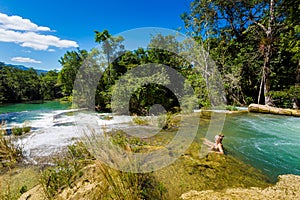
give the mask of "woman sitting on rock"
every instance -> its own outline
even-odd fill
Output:
[[[215,152],[220,154],[224,154],[224,150],[223,148],[222,141],[224,137],[224,135],[222,134],[218,134],[220,135],[216,135],[215,138],[215,142],[211,148],[211,150],[215,151]]]

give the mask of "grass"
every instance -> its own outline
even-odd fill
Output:
[[[2,133],[0,135],[0,163],[1,161],[0,168],[0,199],[7,200],[12,200],[16,199],[29,188],[36,184],[37,184],[36,179],[37,175],[32,169],[28,169],[20,168],[16,165],[22,160],[23,156],[21,147],[20,147],[13,142],[14,136],[6,136],[5,126],[6,125],[2,123],[0,128],[2,129]]]
[[[93,158],[91,155],[83,145],[83,143],[77,143],[77,144],[69,146],[66,154],[59,157],[54,160],[55,167],[50,167],[43,171],[41,175],[40,182],[44,189],[44,191],[48,198],[52,198],[60,192],[63,188],[68,187],[72,187],[75,182],[78,178],[82,176],[83,172],[81,170],[86,166],[92,162]]]
[[[152,173],[139,173],[123,172],[112,168],[99,161],[94,160],[82,143],[77,143],[77,144],[70,146],[67,155],[56,161],[54,167],[50,167],[43,171],[40,181],[43,186],[45,193],[49,199],[64,199],[68,198],[77,199],[69,196],[75,195],[73,190],[77,191],[78,183],[83,182],[93,182],[94,187],[92,191],[83,191],[82,194],[86,199],[134,199],[163,199],[165,188],[161,183],[156,180]],[[122,146],[124,143],[122,134],[116,133],[112,138],[116,139],[114,142]],[[93,170],[87,170],[88,165],[94,165]],[[68,191],[63,194],[62,191]],[[67,197],[63,195],[68,194]]]
[[[158,127],[159,127],[165,130],[167,129],[171,129],[172,128],[177,127],[180,120],[180,117],[176,116],[176,115],[169,112],[165,115],[163,115],[159,116],[158,121]]]
[[[1,164],[0,166],[0,170],[7,167],[11,167],[22,159],[23,155],[22,156],[22,151],[21,147],[18,146],[13,143],[13,141],[12,136],[6,136],[0,135],[0,160]]]
[[[39,184],[39,174],[38,169],[31,166],[30,168],[26,167],[17,167],[13,169],[11,169],[4,174],[0,175],[0,199],[5,200],[16,200],[25,192],[38,184]]]
[[[12,134],[16,136],[20,136],[29,132],[30,132],[31,128],[32,127],[28,126],[19,127],[16,126],[12,128]]]
[[[134,136],[130,136],[125,132],[121,130],[113,130],[108,133],[105,134],[110,137],[110,142],[111,140],[112,144],[117,145],[121,148],[128,151],[137,152],[145,145],[147,145],[147,142],[139,138]]]
[[[120,200],[129,199],[135,200],[148,199],[165,199],[165,187],[159,182],[157,180],[153,175],[153,173],[138,173],[122,172],[108,167],[102,163],[98,163],[97,168],[98,169],[97,176],[100,182],[101,179],[101,185],[99,185],[89,197],[89,199],[106,199],[112,200],[116,199]]]

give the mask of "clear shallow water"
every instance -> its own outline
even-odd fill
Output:
[[[274,180],[279,174],[295,174],[300,175],[300,118],[262,114],[245,113],[247,114],[227,115],[225,125],[223,129],[223,132],[225,136],[223,143],[228,152],[257,168],[261,169],[265,173]]]
[[[243,113],[245,114],[237,114],[227,115],[225,124],[223,130],[225,136],[223,143],[228,153],[244,161],[261,170],[274,180],[281,174],[295,174],[300,175],[300,118],[262,114]],[[54,120],[53,116],[63,112],[70,107],[70,104],[61,104],[55,101],[39,104],[13,104],[0,106],[0,117],[8,123],[8,127],[17,124],[21,124],[25,121],[29,121],[29,125],[35,128],[33,133],[21,138],[18,142],[23,148],[27,157],[43,156],[47,156],[56,151],[72,143],[76,138],[80,137],[78,127],[74,126],[74,120],[72,116],[64,115]],[[99,120],[98,125],[105,125],[111,128],[130,128],[125,123],[130,122],[130,118],[123,116],[118,116],[111,120]],[[203,123],[199,131],[204,133],[207,129],[207,123]]]

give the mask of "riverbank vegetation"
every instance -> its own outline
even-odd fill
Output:
[[[2,173],[6,168],[10,168],[22,160],[23,156],[22,147],[17,144],[14,143],[14,137],[16,136],[12,135],[8,136],[6,130],[5,124],[1,122],[0,129],[0,173]],[[28,128],[24,127],[24,129],[22,128],[18,129],[13,132],[14,135],[22,134],[23,131],[28,131]]]
[[[62,97],[60,88],[57,84],[57,80],[58,72],[56,71],[51,71],[38,75],[37,71],[33,69],[25,70],[15,68],[10,66],[6,66],[5,63],[0,62],[0,103],[16,103],[24,101],[44,100],[42,99],[48,100]]]
[[[10,167],[22,160],[23,155],[21,147],[13,143],[13,141],[12,137],[6,137],[1,134],[0,135],[0,163],[1,161],[0,171],[2,171],[2,169],[6,167]]]
[[[215,74],[199,74],[195,68],[195,63],[190,62],[177,52],[188,54],[189,50],[185,51],[188,44],[178,42],[175,36],[158,34],[153,36],[147,47],[128,51],[124,46],[124,38],[112,36],[107,29],[101,32],[95,30],[95,42],[100,46],[89,51],[82,49],[67,52],[58,60],[62,67],[60,71],[51,71],[38,74],[34,69],[24,70],[17,69],[0,62],[0,103],[15,103],[25,101],[59,99],[74,102],[75,106],[93,109],[103,112],[111,112],[114,107],[120,108],[116,112],[120,114],[126,113],[125,107],[129,104],[129,114],[134,115],[133,120],[135,124],[146,126],[153,122],[140,116],[166,114],[164,118],[158,118],[158,124],[162,131],[149,140],[132,137],[121,131],[112,131],[102,134],[104,138],[126,152],[144,153],[163,148],[175,133],[171,130],[178,128],[178,119],[171,114],[184,110],[189,112],[196,108],[204,108],[200,114],[203,120],[212,118],[209,107],[214,106],[208,86],[208,80],[213,79]],[[225,93],[224,98],[230,106],[225,108],[232,111],[237,110],[236,106],[245,105],[255,102],[289,108],[299,108],[300,90],[300,8],[299,1],[290,0],[246,1],[194,0],[191,4],[191,9],[181,16],[185,26],[185,33],[191,37],[207,51],[216,64]],[[82,143],[77,143],[68,147],[67,151],[55,156],[49,165],[28,166],[22,160],[22,150],[12,140],[13,136],[5,137],[0,133],[0,199],[18,199],[21,195],[26,199],[36,199],[37,194],[42,198],[57,199],[178,199],[182,194],[191,190],[213,190],[219,192],[229,188],[267,187],[271,184],[269,179],[259,171],[233,157],[230,153],[225,156],[211,153],[199,159],[199,150],[202,146],[204,136],[197,135],[190,147],[174,163],[159,170],[147,173],[122,172],[104,164]],[[168,86],[179,79],[173,80],[164,66],[168,66],[180,73],[187,83],[191,85],[195,95],[189,95],[185,84],[175,87],[176,92],[182,95],[182,103]],[[150,66],[158,72],[147,75],[147,80],[133,77],[127,74],[137,68],[146,69]],[[29,126],[12,128],[13,135],[20,135],[31,130]],[[137,83],[140,87],[135,89],[125,84],[116,85],[119,80]],[[77,86],[90,86],[91,93],[81,93],[83,88]],[[130,91],[129,103],[120,97]],[[167,47],[172,51],[154,48],[158,46]],[[113,97],[115,91],[119,92],[118,96]],[[81,68],[88,64],[89,68]],[[80,85],[83,81],[87,85]]]
[[[255,102],[289,108],[298,108],[300,73],[300,51],[299,2],[290,0],[278,1],[271,0],[267,1],[242,2],[204,1],[191,2],[191,9],[181,16],[185,24],[186,33],[196,40],[210,55],[215,62],[220,73],[226,94],[227,103],[231,105],[248,105]],[[208,77],[202,77],[194,73],[193,65],[175,53],[182,50],[182,45],[176,40],[174,36],[154,35],[147,47],[129,51],[124,46],[124,38],[112,36],[109,31],[105,30],[101,32],[95,30],[95,42],[100,44],[100,49],[69,51],[58,60],[62,66],[62,71],[51,71],[38,75],[36,71],[32,69],[25,71],[6,66],[2,62],[0,68],[1,79],[0,88],[0,99],[1,103],[42,99],[65,98],[72,96],[74,91],[74,82],[79,71],[83,64],[99,56],[104,56],[102,63],[93,62],[98,67],[93,67],[94,72],[98,77],[102,74],[94,93],[96,109],[100,111],[111,111],[111,99],[115,83],[127,72],[138,66],[145,66],[150,63],[155,63],[169,66],[182,74],[191,84],[194,90],[198,107],[209,107],[212,103],[206,88]],[[161,104],[168,111],[180,105],[171,90],[158,84],[147,84],[142,86],[132,94],[130,101],[130,112],[134,114],[143,115],[149,114],[149,108],[155,104]],[[152,48],[158,45],[171,47],[174,52]],[[161,76],[166,76],[165,72],[161,72]],[[188,99],[186,102],[195,100]]]
[[[228,102],[239,104],[247,104],[256,102],[269,105],[275,104],[278,106],[291,107],[294,102],[296,108],[299,96],[298,91],[300,58],[299,49],[300,45],[299,40],[300,33],[299,18],[300,11],[299,6],[299,2],[290,0],[278,1],[273,0],[261,1],[243,1],[237,2],[233,1],[227,2],[216,0],[211,1],[201,0],[202,1],[194,0],[191,5],[191,10],[181,15],[185,23],[185,27],[192,36],[203,45],[217,63],[219,71],[221,72],[225,86]]]

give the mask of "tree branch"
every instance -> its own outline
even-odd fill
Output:
[[[262,28],[264,32],[265,30],[266,34],[268,31],[266,27],[262,24],[254,20],[250,19],[250,21]]]

